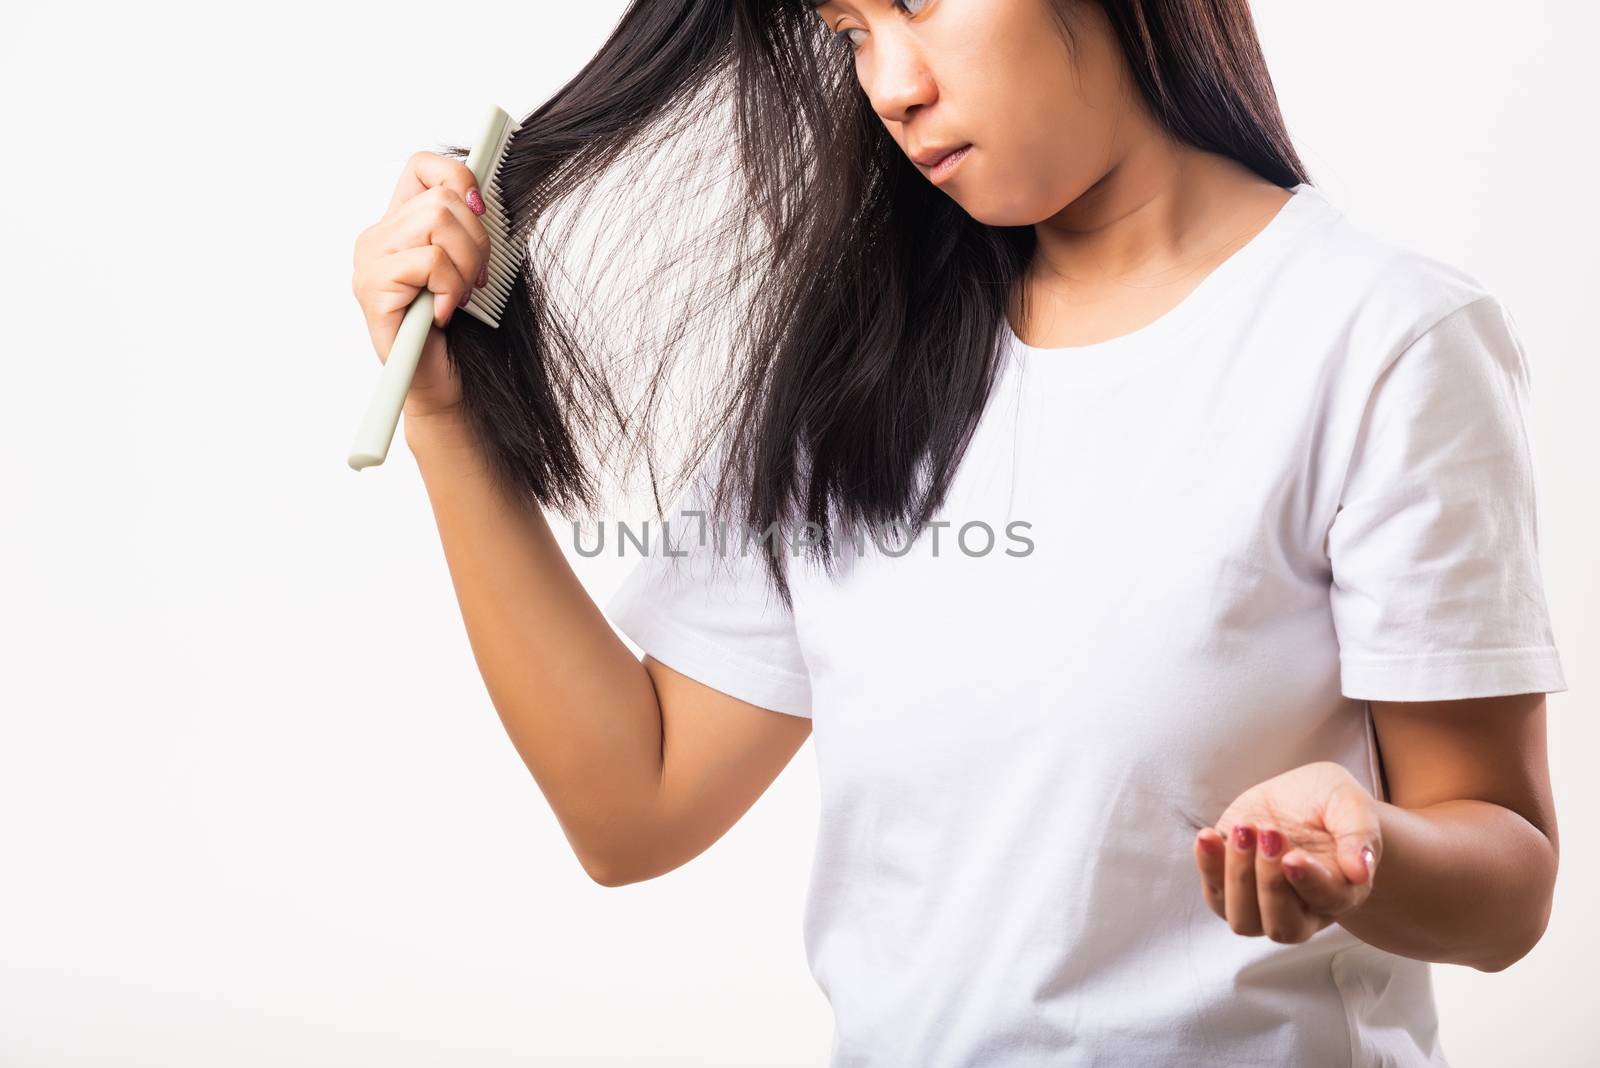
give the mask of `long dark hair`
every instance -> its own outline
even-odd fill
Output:
[[[785,606],[793,604],[782,558],[797,520],[814,534],[804,550],[831,570],[837,531],[892,526],[919,531],[937,512],[1002,365],[1005,318],[1035,247],[1034,227],[983,225],[925,179],[895,143],[856,80],[853,61],[805,0],[633,0],[603,47],[571,81],[521,121],[500,177],[512,227],[527,252],[499,328],[456,314],[447,328],[449,357],[462,379],[464,412],[495,470],[513,492],[572,518],[603,503],[598,468],[630,476],[642,458],[658,513],[664,496],[657,409],[670,398],[685,460],[666,481],[669,493],[711,452],[721,457],[707,512],[761,538],[768,571]],[[1097,2],[1107,14],[1149,109],[1175,139],[1229,157],[1283,188],[1308,180],[1287,135],[1246,0],[1042,0],[1071,44],[1073,2]],[[580,315],[564,309],[568,253],[599,253],[607,237],[617,245],[603,261],[608,283],[636,272],[637,289],[621,288],[621,308],[606,308],[595,285],[577,285],[577,304],[609,327],[663,303],[674,315],[616,350],[580,336]],[[655,260],[640,235],[683,217],[700,218],[710,189],[710,223],[667,235]],[[608,208],[581,233],[582,209],[598,200]],[[712,357],[686,373],[678,366],[686,352]],[[690,334],[696,326],[723,329],[707,339]]]

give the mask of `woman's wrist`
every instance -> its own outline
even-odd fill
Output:
[[[463,413],[459,407],[444,409],[435,409],[414,412],[408,409],[404,411],[403,426],[407,442],[414,446],[418,444],[427,445],[437,441],[456,443],[470,441],[470,431]]]
[[[438,411],[415,415],[406,415],[404,425],[406,443],[424,475],[431,469],[449,470],[451,479],[462,477],[468,472],[486,473],[488,468],[479,441],[464,417],[457,411]]]

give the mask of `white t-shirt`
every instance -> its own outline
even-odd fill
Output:
[[[1105,343],[1056,350],[1026,346],[1007,328],[1008,360],[939,518],[908,550],[892,537],[845,546],[835,577],[791,555],[794,612],[784,612],[763,571],[759,543],[697,538],[699,522],[680,513],[665,554],[657,539],[605,609],[621,631],[658,660],[718,690],[777,712],[811,717],[822,805],[803,928],[810,970],[835,1013],[831,1066],[1443,1065],[1428,964],[1375,949],[1334,923],[1300,945],[1236,934],[1203,903],[1193,856],[1194,831],[1254,784],[1309,761],[1337,760],[1382,797],[1368,700],[1423,701],[1566,690],[1539,571],[1526,357],[1505,307],[1462,271],[1363,232],[1314,188],[1301,184],[1269,225],[1156,322]],[[702,481],[677,506],[693,509]]]

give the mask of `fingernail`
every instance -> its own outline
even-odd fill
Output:
[[[1268,858],[1274,858],[1280,853],[1282,845],[1281,833],[1274,829],[1269,828],[1260,831],[1259,842],[1262,853]]]
[[[1369,886],[1372,884],[1375,873],[1375,862],[1374,853],[1370,846],[1363,848],[1361,853],[1364,863],[1366,871],[1366,880]]]
[[[1302,868],[1288,865],[1284,865],[1284,872],[1289,879],[1296,881],[1300,881],[1304,875]]]
[[[459,302],[458,307],[465,306],[470,300],[473,294],[470,289],[464,292]]]
[[[1234,828],[1234,841],[1237,848],[1247,851],[1253,847],[1255,838],[1254,828],[1247,825],[1239,825]]]
[[[488,277],[488,270],[486,262],[480,269],[477,275],[476,284],[477,288],[482,288],[487,285]]]
[[[1199,840],[1202,847],[1208,854],[1215,854],[1222,846],[1221,842],[1209,836],[1200,836]]]
[[[477,215],[483,214],[485,206],[480,193],[476,186],[468,190],[465,199],[470,209]]]

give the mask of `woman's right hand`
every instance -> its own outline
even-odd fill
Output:
[[[458,414],[461,400],[460,380],[446,360],[443,327],[476,286],[484,284],[490,252],[489,235],[479,219],[484,205],[473,173],[463,162],[421,150],[408,160],[384,216],[356,237],[352,289],[364,314],[375,351],[384,362],[412,300],[425,288],[435,294],[435,313],[403,408],[407,419]]]

